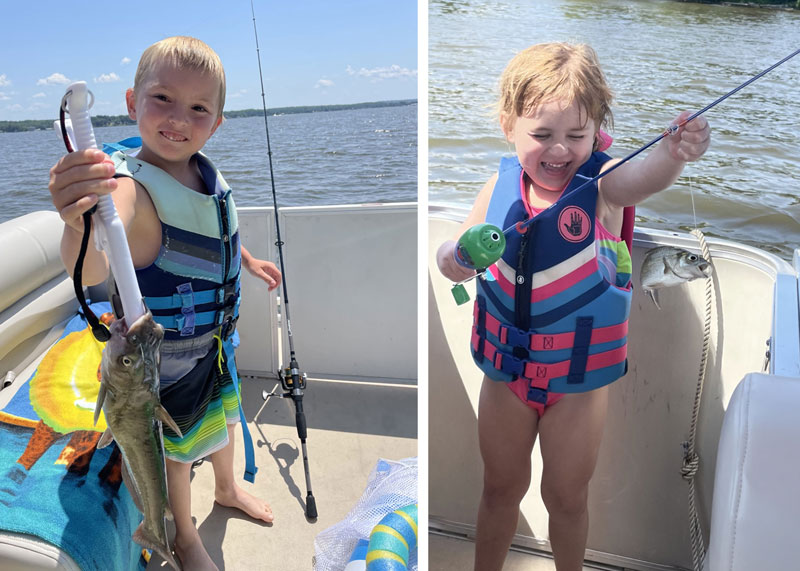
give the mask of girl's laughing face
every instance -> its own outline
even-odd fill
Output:
[[[504,130],[508,141],[514,144],[518,158],[525,172],[536,187],[542,190],[553,192],[561,192],[567,185],[580,167],[591,155],[598,126],[595,121],[588,118],[584,109],[576,102],[566,106],[562,101],[553,101],[541,105],[526,116],[518,116],[511,127]]]

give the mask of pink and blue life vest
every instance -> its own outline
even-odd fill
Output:
[[[230,188],[211,162],[201,153],[197,154],[198,167],[210,194],[201,194],[182,185],[164,171],[127,153],[142,145],[138,137],[103,147],[115,163],[118,176],[132,177],[145,187],[157,211],[162,226],[162,244],[156,259],[150,266],[135,270],[141,291],[154,319],[165,328],[165,342],[199,337],[221,327],[223,334],[230,335],[233,331],[239,308],[241,252],[236,211]]]
[[[514,229],[507,233],[507,245],[502,258],[487,270],[487,279],[478,279],[471,352],[477,364],[492,380],[509,382],[522,378],[530,379],[528,400],[545,403],[548,392],[565,393],[585,392],[607,385],[625,374],[628,319],[631,301],[631,260],[627,245],[604,228],[596,218],[597,186],[595,182],[575,192],[583,183],[597,175],[609,156],[596,151],[578,171],[557,202],[537,213],[529,209],[524,173],[516,157],[502,159],[485,221],[505,229],[534,217],[523,234]]]

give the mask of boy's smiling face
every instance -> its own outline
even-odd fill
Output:
[[[185,166],[190,158],[204,146],[221,122],[219,115],[219,82],[210,75],[192,69],[178,68],[169,63],[159,63],[149,72],[136,93],[130,88],[126,94],[129,116],[137,121],[143,144],[140,155],[142,159],[170,172],[170,166]]]
[[[552,192],[559,192],[563,190],[581,166],[591,155],[598,126],[594,120],[587,119],[586,113],[576,101],[566,107],[562,101],[553,101],[539,106],[526,116],[518,116],[510,127],[504,129],[508,141],[514,144],[519,161],[525,172],[534,184],[540,189]]]

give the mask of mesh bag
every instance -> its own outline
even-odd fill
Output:
[[[417,458],[413,457],[397,461],[380,459],[370,474],[365,491],[352,510],[338,523],[319,533],[315,539],[315,571],[342,571],[347,564],[354,549],[360,539],[368,539],[371,531],[383,517],[397,509],[417,502]],[[411,552],[408,570],[417,571],[417,549]]]

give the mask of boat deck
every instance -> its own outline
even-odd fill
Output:
[[[318,518],[312,521],[305,517],[306,488],[302,457],[294,419],[294,406],[290,399],[270,398],[256,418],[262,404],[261,389],[272,391],[276,379],[251,377],[243,379],[243,400],[259,469],[254,484],[240,480],[242,487],[270,503],[276,518],[272,525],[257,521],[236,510],[215,504],[213,470],[209,460],[193,469],[192,484],[193,516],[202,539],[211,557],[220,569],[284,570],[309,570],[314,568],[314,539],[320,532],[341,521],[354,506],[364,491],[370,473],[380,459],[399,460],[417,455],[416,386],[362,381],[337,381],[309,379],[303,403],[308,423],[307,445],[313,494],[316,499]],[[244,468],[241,428],[237,427],[235,473],[240,475]],[[167,568],[155,554],[146,570]]]
[[[429,533],[429,569],[440,571],[473,569],[474,543],[467,538],[459,537],[438,533]],[[555,565],[551,555],[543,552],[516,547],[512,547],[507,556],[503,567],[504,571],[555,571]],[[599,569],[607,571],[622,569],[620,568],[586,563],[582,571],[595,571]]]

